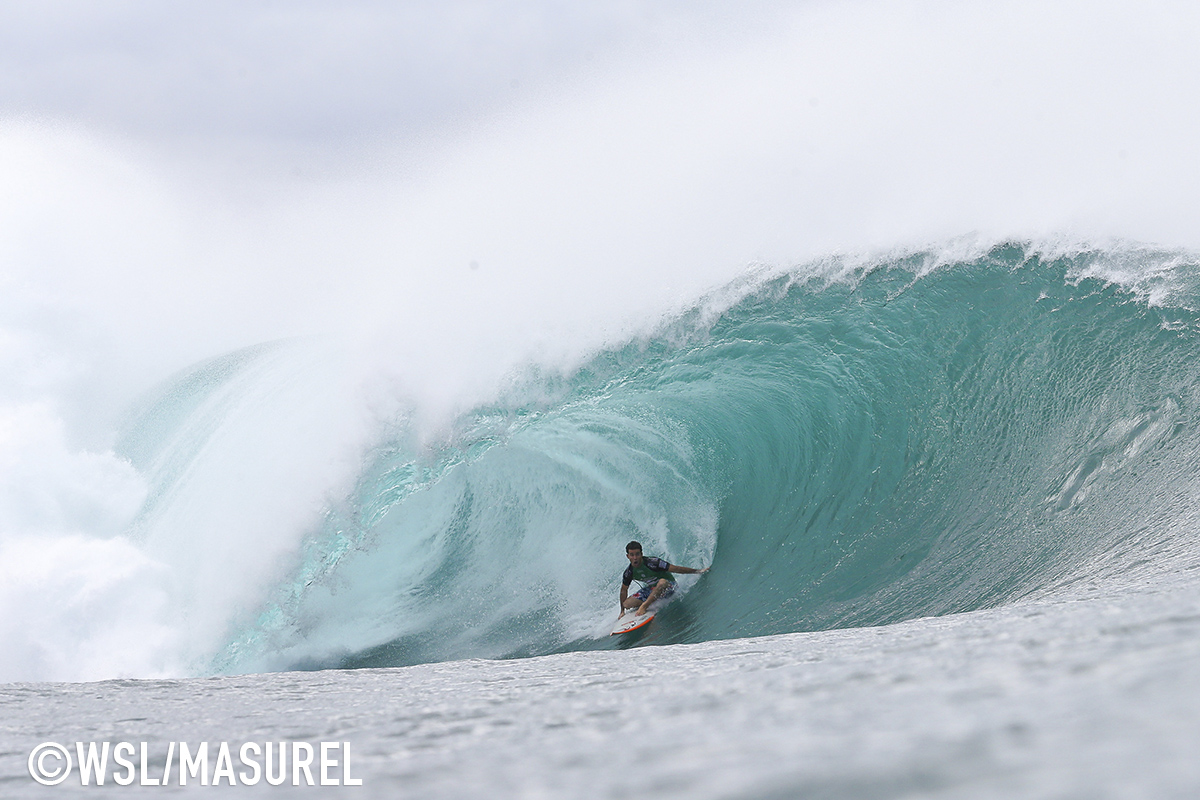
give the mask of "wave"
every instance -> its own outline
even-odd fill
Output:
[[[327,493],[318,518],[256,599],[225,618],[224,643],[203,669],[221,671],[399,665],[464,657],[508,657],[615,645],[601,634],[615,612],[625,542],[633,537],[675,564],[713,566],[706,577],[682,579],[684,591],[642,642],[686,642],[892,622],[990,607],[1057,592],[1105,591],[1191,556],[1197,400],[1200,266],[1187,254],[1112,248],[1054,254],[1012,243],[951,263],[930,252],[860,263],[836,260],[747,279],[638,340],[601,352],[568,374],[530,370],[491,403],[457,417],[451,431],[430,445],[405,414],[395,414],[373,432],[346,488]],[[141,537],[171,537],[170,521],[204,496],[188,489],[199,459],[230,431],[257,447],[251,417],[276,416],[299,392],[294,375],[313,366],[311,350],[287,343],[243,351],[206,363],[172,380],[132,415],[120,451],[150,478],[149,498],[135,527]]]

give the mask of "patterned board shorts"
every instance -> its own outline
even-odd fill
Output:
[[[648,598],[657,582],[643,585],[643,587],[636,593],[637,597],[644,601]],[[675,583],[669,583],[667,587],[660,596],[660,600],[670,596],[674,593],[676,587]]]

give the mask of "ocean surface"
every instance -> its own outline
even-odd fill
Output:
[[[403,404],[377,408],[355,451],[316,476],[321,498],[284,519],[293,539],[259,547],[246,534],[275,510],[266,501],[281,475],[261,465],[298,431],[340,430],[329,391],[349,360],[339,345],[318,339],[272,342],[211,358],[164,381],[126,412],[112,457],[144,482],[131,521],[106,542],[128,550],[124,618],[133,622],[118,681],[0,685],[0,795],[18,798],[99,791],[72,779],[52,790],[30,780],[25,759],[39,742],[148,741],[160,767],[166,742],[350,741],[362,787],[107,787],[111,791],[271,794],[324,791],[375,797],[619,797],[641,792],[688,798],[1187,798],[1200,792],[1200,549],[1196,529],[1200,476],[1200,261],[1193,254],[1127,246],[1057,249],[1016,242],[958,255],[951,249],[754,271],[636,337],[598,351],[569,369],[529,366],[513,373],[500,390],[428,436]],[[641,636],[610,638],[626,540],[674,563],[712,570],[680,579],[682,593]],[[34,654],[52,666],[89,652],[65,647]],[[138,617],[168,596],[171,613]]]

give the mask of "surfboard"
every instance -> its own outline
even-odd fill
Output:
[[[656,614],[656,609],[650,607],[644,615],[637,615],[631,611],[627,612],[619,617],[610,634],[615,635],[631,632],[642,628],[651,622],[654,618]]]
[[[621,615],[616,622],[610,634],[614,635],[628,633],[645,627],[665,605],[674,599],[674,593],[665,598],[658,599],[647,608],[646,614],[638,616],[631,610]]]

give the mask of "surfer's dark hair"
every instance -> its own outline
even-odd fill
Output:
[[[644,549],[639,541],[633,540],[628,543],[625,548],[627,550],[625,551],[634,550],[642,551]]]

